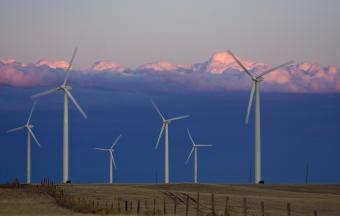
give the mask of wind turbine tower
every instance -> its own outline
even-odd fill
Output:
[[[194,183],[198,183],[198,148],[203,147],[212,147],[212,145],[200,144],[196,144],[194,141],[188,128],[187,127],[187,132],[189,137],[192,144],[192,148],[190,153],[186,161],[186,165],[187,164],[190,158],[194,151]]]
[[[254,139],[255,151],[254,155],[255,165],[255,183],[260,184],[258,183],[263,183],[261,173],[261,135],[260,128],[261,130],[260,123],[260,83],[264,80],[264,76],[278,69],[289,65],[293,63],[292,61],[285,63],[267,70],[263,72],[256,76],[251,73],[231,51],[228,51],[228,52],[238,64],[247,74],[251,79],[252,81],[252,87],[250,95],[246,117],[246,124],[248,124],[249,117],[251,109],[253,102],[254,96],[255,94],[255,124],[254,131],[255,135]]]
[[[173,122],[174,121],[187,118],[190,116],[188,115],[187,115],[166,119],[160,111],[156,104],[152,101],[151,102],[157,112],[161,118],[163,123],[161,129],[157,142],[156,146],[155,148],[157,149],[162,135],[165,129],[165,150],[164,155],[165,153],[164,160],[164,183],[167,184],[169,183],[169,143],[168,136],[169,138],[168,132],[169,124]]]
[[[68,120],[69,122],[68,107],[68,99],[70,99],[84,118],[87,118],[86,114],[80,106],[72,95],[71,92],[72,87],[68,84],[68,79],[70,71],[72,64],[77,52],[77,48],[75,48],[67,69],[65,73],[65,75],[64,82],[59,86],[55,88],[48,90],[44,92],[33,95],[31,98],[36,98],[47,95],[52,94],[56,92],[61,91],[64,93],[64,111],[63,138],[63,182],[66,183],[70,181],[69,176],[69,127]]]
[[[109,149],[99,148],[93,148],[96,150],[105,151],[109,153],[109,166],[110,168],[109,173],[110,171],[109,176],[109,183],[112,184],[113,182],[113,165],[116,170],[116,165],[113,154],[114,150],[114,148],[117,143],[121,137],[121,135],[119,135],[116,139],[112,145]]]
[[[30,123],[32,115],[36,105],[36,102],[34,102],[32,107],[31,110],[27,123],[23,126],[16,128],[8,130],[7,133],[9,133],[19,131],[26,129],[27,133],[27,173],[26,180],[27,184],[31,184],[31,135],[38,146],[38,147],[42,147],[41,146],[33,132],[33,125]]]

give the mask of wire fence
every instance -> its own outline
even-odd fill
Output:
[[[120,194],[114,195],[111,199],[103,198],[99,199],[94,197],[86,196],[83,194],[78,194],[71,193],[66,190],[64,185],[58,185],[46,178],[41,181],[41,183],[30,187],[34,187],[40,192],[44,192],[53,197],[58,205],[76,212],[83,213],[122,215],[164,215],[207,216],[270,216],[274,215],[291,216],[299,215],[319,216],[318,211],[314,210],[307,212],[299,212],[297,207],[288,202],[283,202],[274,204],[267,201],[260,201],[256,199],[244,197],[231,197],[220,194],[194,192],[188,193],[177,191],[162,190],[158,192],[162,195],[152,198],[135,199],[125,197]],[[11,183],[4,185],[0,187],[13,188],[20,188],[25,186],[21,185],[17,179]]]
[[[50,196],[54,197],[58,205],[59,205],[77,212],[86,213],[113,214],[140,215],[168,215],[203,216],[207,215],[212,216],[258,216],[277,215],[278,209],[270,203],[267,208],[266,202],[247,198],[248,197],[238,198],[232,198],[228,196],[213,193],[203,196],[198,192],[194,193],[190,193],[167,191],[158,191],[163,195],[163,199],[158,198],[140,199],[127,199],[123,197],[119,197],[119,195],[111,200],[104,199],[100,200],[66,193],[63,187],[56,185],[51,181],[45,179],[37,187],[41,190],[46,191]],[[294,215],[302,215],[319,216],[318,211],[314,210],[309,213],[301,214],[296,211],[290,202],[281,203],[280,208],[281,215],[293,216]]]

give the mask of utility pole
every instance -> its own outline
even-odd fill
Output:
[[[308,184],[309,182],[309,164],[307,161],[305,168],[305,184]]]

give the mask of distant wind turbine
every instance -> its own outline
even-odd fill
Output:
[[[200,144],[196,144],[194,141],[188,128],[187,127],[187,132],[191,141],[192,145],[192,148],[190,153],[186,161],[186,165],[187,164],[193,152],[194,152],[194,183],[198,183],[198,148],[201,147],[210,147],[213,145]]]
[[[31,135],[38,146],[38,147],[42,147],[41,146],[33,132],[32,127],[33,129],[33,125],[31,124],[30,123],[32,115],[36,105],[36,102],[34,102],[32,107],[31,110],[27,123],[23,126],[9,130],[6,132],[9,133],[19,131],[26,129],[27,131],[27,177],[26,181],[28,185],[29,184],[31,183]]]
[[[110,157],[109,158],[110,170],[109,183],[112,184],[113,182],[113,165],[116,170],[116,165],[113,154],[114,150],[115,149],[113,149],[119,140],[121,136],[120,134],[116,139],[112,145],[109,149],[99,148],[93,148],[96,150],[105,151],[109,152]]]
[[[73,88],[69,85],[67,85],[69,75],[72,64],[77,52],[77,48],[75,48],[67,69],[65,73],[65,75],[64,82],[59,86],[50,90],[40,93],[31,96],[31,98],[36,98],[54,93],[58,91],[63,91],[64,93],[64,115],[63,136],[63,182],[66,183],[70,181],[69,176],[69,146],[68,113],[68,99],[70,99],[79,111],[83,116],[85,118],[87,118],[86,114],[80,106],[72,95],[70,91]]]
[[[152,104],[157,112],[161,118],[163,123],[162,126],[157,142],[156,146],[155,148],[157,149],[162,135],[165,128],[165,149],[164,168],[164,183],[167,184],[169,183],[169,149],[168,144],[169,146],[168,139],[168,128],[170,123],[174,121],[190,117],[187,115],[172,118],[168,119],[165,119],[159,109],[153,101],[151,101]]]
[[[287,66],[293,63],[293,61],[288,62],[272,68],[265,71],[256,76],[249,72],[248,70],[240,61],[231,51],[227,51],[239,65],[247,74],[250,77],[252,81],[252,87],[250,95],[246,117],[246,124],[248,124],[249,117],[251,109],[253,102],[254,96],[255,94],[255,141],[254,139],[255,145],[255,183],[263,183],[261,175],[261,148],[260,125],[260,82],[264,81],[264,76],[270,73],[271,72],[283,67]]]

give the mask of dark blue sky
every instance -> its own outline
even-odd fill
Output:
[[[163,138],[158,151],[154,149],[161,125],[161,120],[150,104],[150,98],[154,99],[166,117],[171,117],[183,114],[190,114],[191,118],[170,124],[170,182],[188,182],[193,180],[193,163],[185,164],[191,145],[185,129],[189,127],[195,140],[200,143],[213,144],[214,148],[204,149],[199,152],[200,182],[239,183],[249,183],[249,169],[253,167],[253,114],[249,126],[244,125],[245,112],[249,96],[247,92],[231,92],[167,94],[163,93],[134,94],[100,90],[74,88],[73,94],[89,116],[86,121],[70,103],[70,175],[73,182],[108,182],[108,154],[96,151],[92,147],[109,147],[119,134],[123,135],[116,147],[115,157],[118,169],[113,172],[118,182],[155,182],[157,172],[159,181],[163,180],[164,143]],[[340,94],[299,94],[265,93],[262,96],[262,145],[263,179],[269,183],[303,183],[305,176],[305,163],[310,162],[310,179],[312,183],[340,183],[340,172],[338,168],[340,149]],[[26,122],[31,104],[29,96],[44,89],[0,87],[0,146],[0,183],[7,182],[18,176],[21,181],[25,181],[26,171],[26,136],[23,132],[6,134],[6,130],[22,125]],[[37,182],[46,176],[56,181],[61,181],[62,173],[62,93],[40,99],[32,119],[35,133],[42,145],[40,149],[34,144],[32,148],[32,181]]]

